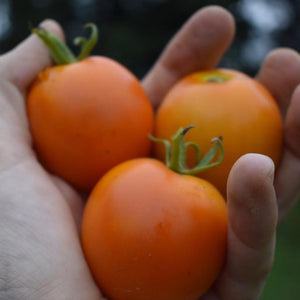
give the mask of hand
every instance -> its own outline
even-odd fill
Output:
[[[300,56],[297,52],[290,49],[276,49],[267,56],[257,76],[257,80],[263,84],[272,94],[278,102],[284,122],[285,134],[285,144],[281,162],[277,170],[273,185],[274,170],[272,164],[266,156],[250,154],[241,157],[234,166],[229,176],[227,198],[229,217],[228,248],[227,262],[223,271],[212,290],[202,300],[212,300],[259,299],[267,276],[272,266],[273,262],[277,216],[279,221],[283,219],[296,202],[300,187],[300,60]],[[144,80],[144,86],[156,107],[173,83],[183,76],[200,69],[207,69],[215,67],[228,47],[234,35],[234,22],[231,16],[221,8],[215,7],[208,7],[194,14],[169,44],[151,71]]]
[[[49,66],[51,62],[48,51],[38,37],[32,35],[10,52],[0,57],[0,126],[1,130],[0,157],[0,245],[0,299],[101,299],[100,292],[94,283],[84,258],[79,239],[79,230],[83,204],[81,197],[69,186],[58,178],[47,173],[39,163],[31,147],[31,141],[26,114],[24,97],[31,81],[35,78],[40,71]],[[62,32],[59,26],[50,20],[41,25],[46,29],[62,37]]]
[[[1,205],[0,216],[0,298],[13,299],[104,299],[95,285],[89,272],[80,246],[79,231],[83,202],[80,196],[68,185],[58,178],[47,173],[38,162],[31,147],[31,139],[27,123],[24,97],[31,81],[43,69],[51,64],[47,49],[36,36],[31,36],[10,52],[0,57],[0,122],[1,132],[0,155],[0,201]],[[273,172],[272,162],[264,156],[251,154],[243,157],[236,163],[230,175],[228,186],[228,206],[230,222],[228,237],[228,256],[225,268],[215,285],[202,299],[209,300],[257,299],[263,287],[265,279],[272,265],[277,217],[277,209],[275,193],[272,182]],[[155,107],[171,85],[182,76],[195,70],[214,67],[229,46],[234,34],[234,24],[231,16],[221,8],[211,7],[197,12],[183,27],[170,43],[156,64],[143,81],[144,86]],[[298,55],[291,50],[276,50],[267,58],[257,78],[267,86],[277,99],[285,117],[287,148],[275,178],[275,183],[281,216],[287,213],[299,188],[299,184],[296,180],[300,169],[296,141],[300,131],[297,113],[300,99],[299,90],[295,90],[299,81],[300,63]],[[56,23],[48,21],[42,25],[62,38],[62,31]]]

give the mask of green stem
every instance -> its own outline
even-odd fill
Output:
[[[98,30],[96,25],[91,23],[84,26],[87,28],[91,28],[91,35],[89,39],[82,37],[78,37],[74,40],[74,44],[81,46],[80,53],[77,58],[75,56],[67,45],[51,33],[40,27],[38,28],[33,28],[32,31],[34,33],[43,41],[48,48],[50,52],[50,54],[56,65],[62,65],[74,63],[80,61],[84,59],[89,55],[96,44],[98,39]]]
[[[75,57],[71,51],[67,46],[67,45],[60,40],[54,35],[48,32],[43,28],[33,28],[32,31],[34,33],[43,41],[48,48],[50,52],[50,54],[54,62],[58,65],[62,65],[71,63],[76,62],[76,58]]]
[[[166,163],[167,167],[176,172],[181,174],[188,175],[195,175],[201,172],[212,168],[220,165],[223,160],[224,156],[224,149],[222,141],[222,137],[214,138],[210,141],[214,144],[210,150],[201,158],[199,146],[195,143],[191,142],[184,142],[184,135],[188,131],[195,126],[190,126],[184,129],[181,128],[171,137],[172,145],[168,140],[156,138],[150,135],[148,136],[152,141],[161,143],[165,145],[166,151]],[[186,148],[191,146],[195,149],[196,153],[196,164],[193,168],[188,168],[186,164]]]
[[[171,165],[170,164],[171,148],[171,144],[168,140],[162,139],[157,138],[153,136],[150,134],[148,134],[148,137],[154,142],[163,144],[165,146],[166,152],[165,161],[167,166]]]
[[[194,128],[194,126],[189,126],[189,127],[177,131],[171,139],[172,141],[172,146],[170,158],[170,163],[168,167],[172,170],[176,171],[176,172],[183,169],[186,169],[186,146],[184,142],[184,135],[192,128]]]
[[[91,28],[91,35],[89,39],[84,38],[82,37],[78,37],[74,39],[74,44],[77,45],[81,45],[81,49],[80,53],[77,58],[78,61],[80,61],[84,59],[88,56],[89,56],[92,50],[95,46],[97,44],[98,38],[98,30],[96,25],[91,23],[85,25],[85,28]]]

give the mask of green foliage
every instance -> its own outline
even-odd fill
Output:
[[[285,221],[280,224],[278,228],[275,261],[272,271],[268,279],[267,284],[262,297],[261,300],[280,300],[284,299],[291,300],[299,300],[300,288],[299,282],[300,274],[300,240],[299,236],[300,228],[300,200],[296,206]]]

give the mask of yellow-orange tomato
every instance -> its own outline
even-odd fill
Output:
[[[106,57],[95,56],[66,65],[50,67],[41,73],[33,84],[28,94],[27,107],[29,121],[35,148],[42,163],[52,172],[60,176],[77,188],[83,190],[90,190],[101,176],[111,168],[123,161],[134,158],[148,155],[150,148],[150,142],[147,135],[153,128],[153,112],[150,102],[136,77],[120,64]]]
[[[269,92],[259,83],[246,75],[236,71],[225,69],[197,72],[185,77],[172,87],[158,109],[155,125],[155,137],[169,139],[177,128],[195,124],[195,129],[186,134],[186,140],[196,142],[205,153],[210,146],[210,138],[222,135],[224,147],[224,160],[220,166],[204,172],[199,175],[212,183],[225,195],[228,175],[235,161],[242,155],[248,153],[259,153],[270,156],[277,165],[281,157],[283,135],[281,115],[275,101]],[[155,157],[164,159],[164,149],[160,146],[155,146]],[[193,165],[195,158],[195,153],[189,148],[187,161],[189,165]]]
[[[194,176],[180,175],[170,170],[162,163],[157,160],[146,158],[141,158],[122,163],[108,172],[94,188],[88,200],[83,217],[82,230],[82,243],[86,259],[93,275],[100,288],[110,300],[197,300],[213,283],[222,268],[226,254],[227,212],[225,200],[213,185],[204,180]]]

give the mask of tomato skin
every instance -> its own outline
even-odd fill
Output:
[[[224,69],[210,71],[196,72],[185,77],[171,88],[158,109],[156,117],[154,135],[159,138],[169,139],[177,128],[195,125],[194,129],[186,134],[186,141],[192,141],[198,144],[203,154],[210,148],[210,139],[222,135],[224,147],[224,160],[220,166],[199,174],[199,176],[209,181],[221,191],[226,196],[226,189],[227,179],[231,168],[236,160],[245,153],[259,153],[269,156],[277,166],[282,152],[283,136],[283,127],[280,112],[275,101],[269,92],[260,84],[246,75],[236,71]],[[205,78],[215,74],[229,78],[228,82],[205,82]],[[154,157],[163,160],[165,155],[163,147],[155,144]],[[189,165],[193,165],[195,160],[195,153],[189,148],[187,160]]]
[[[105,175],[94,188],[88,200],[83,217],[82,228],[82,244],[87,261],[94,277],[104,294],[111,300],[163,300],[167,299],[178,300],[196,300],[209,288],[218,275],[224,263],[226,251],[227,217],[226,203],[220,193],[209,183],[194,176],[180,175],[170,170],[159,161],[148,158],[141,158],[125,162],[114,168]]]
[[[80,190],[90,190],[102,175],[112,167],[125,160],[148,155],[151,147],[147,134],[153,130],[153,112],[150,102],[137,79],[124,67],[118,63],[106,57],[90,57],[85,60],[68,65],[51,67],[42,72],[34,83],[28,94],[27,107],[29,121],[35,147],[40,159],[47,169],[63,178]]]

